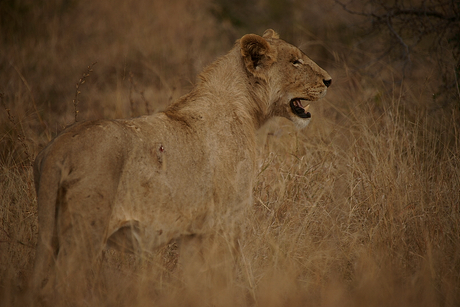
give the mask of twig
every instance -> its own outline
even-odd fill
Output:
[[[406,58],[410,61],[409,62],[411,61],[410,56],[410,52],[409,47],[404,41],[402,38],[394,29],[391,22],[391,18],[389,15],[386,22],[388,28],[392,34],[396,37],[400,44],[404,47],[405,51],[404,58]]]
[[[17,241],[15,242],[29,248],[35,249],[35,246],[30,245],[10,236],[6,231],[7,230],[1,229],[10,240]],[[10,241],[0,241],[0,243],[7,243]]]
[[[36,114],[40,123],[43,127],[45,132],[46,132],[48,139],[50,138],[47,126],[40,115],[37,108],[36,102],[32,93],[31,87],[30,86],[25,78],[18,68],[10,61],[9,62],[9,63],[20,77],[23,83],[26,87],[32,101],[33,106]]]
[[[453,22],[457,20],[458,20],[458,18],[454,16],[447,16],[443,14],[436,12],[428,10],[412,9],[398,9],[393,12],[393,16],[402,15],[412,15],[422,17],[434,17],[445,20],[449,22]]]
[[[83,74],[83,75],[76,84],[76,87],[75,96],[73,100],[74,109],[75,121],[76,123],[78,120],[78,113],[79,113],[78,109],[78,105],[79,99],[78,101],[78,96],[81,92],[79,89],[81,85],[83,85],[86,81],[85,79],[88,77],[93,70],[92,68],[98,63],[96,62],[94,62],[94,63],[88,66],[87,69]]]
[[[11,113],[10,109],[6,107],[6,105],[3,100],[4,96],[4,94],[0,92],[0,103],[4,108],[7,113],[9,121],[11,122],[18,136],[18,139],[22,146],[24,150],[24,154],[25,154],[28,161],[29,166],[32,166],[33,164],[31,157],[29,153],[28,147],[26,143],[25,135],[19,131],[19,129],[17,126],[15,118]]]
[[[145,98],[144,91],[139,91],[137,88],[136,82],[134,80],[134,74],[131,72],[130,71],[129,78],[130,84],[129,101],[130,99],[131,115],[135,114],[134,113],[134,99],[132,98],[132,94],[133,90],[140,95],[142,100],[144,103],[147,114],[151,114],[150,106],[149,101]]]
[[[134,87],[133,74],[131,71],[129,74],[129,80],[130,84],[129,95],[130,106],[131,116],[135,115],[134,114],[134,100],[132,96],[133,89]]]
[[[453,22],[458,21],[458,17],[454,16],[448,16],[438,12],[427,9],[392,9],[392,10],[381,3],[380,4],[388,13],[380,15],[373,13],[368,13],[350,10],[347,6],[348,4],[343,3],[338,0],[334,1],[343,8],[347,12],[354,15],[358,15],[367,17],[371,16],[376,18],[379,20],[383,20],[387,17],[393,17],[403,15],[410,16],[410,15],[414,16],[423,17],[433,17],[444,20],[448,22]]]
[[[458,77],[459,71],[458,69],[454,69],[454,73],[456,86],[457,92],[459,96],[460,99],[460,87]]]

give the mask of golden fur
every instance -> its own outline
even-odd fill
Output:
[[[324,96],[332,78],[297,48],[280,39],[273,30],[267,30],[263,37],[252,34],[243,36],[229,53],[212,64],[201,73],[194,89],[174,103],[164,112],[132,119],[102,120],[79,123],[67,128],[43,149],[36,158],[34,172],[38,201],[39,233],[33,285],[36,291],[51,291],[60,285],[59,281],[93,263],[107,243],[117,245],[125,238],[130,238],[132,249],[151,250],[174,239],[208,233],[219,223],[231,223],[250,206],[255,167],[255,131],[273,116],[282,116],[291,120],[300,128],[306,127],[310,119],[302,109],[296,115],[289,103],[296,98],[314,101]]]

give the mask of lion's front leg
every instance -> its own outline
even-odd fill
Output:
[[[184,283],[186,287],[185,295],[192,296],[197,293],[206,294],[202,297],[210,298],[208,304],[215,305],[219,302],[219,296],[215,291],[211,291],[209,285],[213,285],[212,289],[221,289],[224,291],[234,289],[231,284],[235,282],[239,270],[238,263],[238,248],[234,245],[237,244],[237,239],[234,234],[224,233],[221,231],[214,231],[205,235],[202,234],[188,235],[181,236],[178,241],[179,251],[179,264],[181,279]]]

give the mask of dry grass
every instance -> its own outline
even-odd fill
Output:
[[[178,263],[175,245],[164,247],[154,255],[134,256],[111,250],[106,252],[101,273],[104,281],[90,302],[95,306],[456,306],[460,303],[460,112],[455,103],[435,105],[431,94],[435,92],[437,71],[425,59],[415,60],[413,77],[402,82],[386,83],[397,71],[381,61],[360,71],[351,69],[352,56],[370,58],[363,50],[353,50],[352,37],[337,37],[328,32],[346,25],[347,21],[336,17],[337,11],[329,10],[325,20],[331,21],[324,40],[313,40],[297,18],[296,34],[303,34],[296,44],[304,45],[333,76],[334,82],[326,99],[312,105],[313,122],[305,131],[297,132],[288,121],[278,120],[261,130],[259,170],[251,213],[241,222],[245,231],[240,240],[241,255],[234,263],[218,248],[227,246],[225,235],[209,245],[205,271],[188,271]],[[41,147],[76,118],[72,99],[78,99],[78,119],[129,117],[160,110],[189,89],[197,72],[213,58],[229,49],[232,41],[242,33],[229,23],[212,17],[213,4],[206,1],[140,1],[131,6],[123,2],[71,1],[68,8],[58,0],[46,7],[50,24],[38,29],[39,38],[9,28],[8,48],[0,57],[2,103],[0,117],[0,306],[25,305],[27,281],[31,274],[37,231],[37,208],[29,157],[34,157]],[[75,83],[87,66],[97,61],[97,65],[76,97]],[[65,13],[51,14],[57,6]],[[306,45],[302,37],[311,38]]]

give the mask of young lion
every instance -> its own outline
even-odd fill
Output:
[[[79,123],[67,128],[44,148],[35,159],[34,172],[38,202],[39,232],[33,282],[34,289],[42,298],[63,290],[69,276],[73,280],[82,272],[88,272],[107,243],[117,244],[122,237],[129,237],[133,249],[151,250],[174,239],[198,236],[210,232],[219,224],[231,224],[250,206],[255,170],[255,131],[271,117],[280,116],[288,118],[299,128],[305,128],[312,117],[303,105],[304,101],[316,101],[324,96],[332,78],[297,48],[280,39],[273,30],[268,30],[261,36],[249,34],[242,37],[228,54],[217,60],[202,72],[194,89],[174,103],[164,112],[132,119],[102,120]]]

